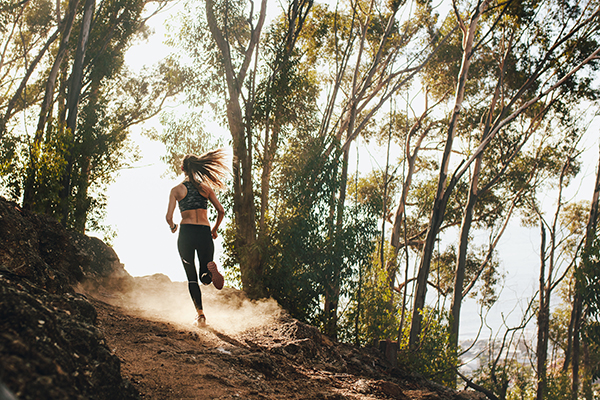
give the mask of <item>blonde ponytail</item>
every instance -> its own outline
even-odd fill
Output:
[[[227,162],[229,158],[229,153],[224,149],[216,149],[199,156],[189,154],[184,157],[182,168],[194,186],[199,190],[201,185],[206,185],[210,187],[214,190],[220,190],[225,188],[224,180],[230,171]]]

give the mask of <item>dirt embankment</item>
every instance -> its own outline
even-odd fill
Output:
[[[432,383],[406,371],[391,367],[376,349],[355,347],[335,342],[321,334],[314,328],[292,319],[274,301],[250,302],[239,291],[229,288],[219,291],[210,286],[202,288],[209,327],[200,330],[192,325],[194,313],[185,282],[172,282],[163,275],[133,278],[127,274],[114,251],[97,239],[67,233],[55,221],[22,211],[14,204],[0,199],[0,382],[19,399],[373,399],[476,399],[482,397],[471,391],[457,392]],[[9,396],[0,385],[0,399]]]

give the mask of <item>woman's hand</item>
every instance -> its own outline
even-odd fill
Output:
[[[175,233],[177,230],[178,226],[179,225],[175,224],[170,228],[172,233]]]
[[[213,229],[212,227],[211,234],[213,239],[216,239],[218,236],[217,229],[219,228],[215,227]]]

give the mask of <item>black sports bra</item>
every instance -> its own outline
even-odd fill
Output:
[[[207,203],[208,199],[200,194],[196,188],[192,183],[188,181],[184,181],[183,183],[187,189],[187,193],[185,197],[179,201],[179,206],[180,212],[195,209],[207,209]]]

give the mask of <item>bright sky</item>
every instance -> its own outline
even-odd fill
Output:
[[[165,153],[164,146],[140,135],[136,128],[131,139],[140,147],[143,158],[131,169],[122,170],[115,183],[110,186],[106,222],[116,230],[118,235],[112,244],[128,272],[134,276],[143,276],[158,273],[166,274],[172,281],[185,281],[185,276],[176,248],[177,234],[171,234],[165,219],[169,190],[183,179],[181,175],[177,179],[165,178],[166,166],[159,158]],[[502,239],[499,251],[502,256],[502,266],[507,273],[506,282],[501,299],[492,314],[499,324],[503,314],[522,306],[518,299],[531,296],[535,290],[539,265],[539,232],[519,227],[516,222]],[[165,32],[164,21],[169,18],[170,12],[164,12],[150,21],[156,32],[148,42],[135,45],[127,54],[126,61],[134,71],[145,65],[150,66],[169,53],[170,49],[163,43]],[[581,198],[589,200],[592,194],[592,187],[598,156],[598,127],[591,126],[593,131],[588,134],[587,146],[592,149],[584,167],[585,181],[579,188]],[[375,149],[361,152],[361,167],[373,168],[380,159],[386,160]],[[463,315],[476,315],[476,305],[472,301],[465,304]],[[474,326],[468,325],[461,337],[474,337]],[[216,242],[216,258],[218,265],[222,250],[220,237]],[[158,130],[163,129],[155,118],[146,127],[152,126]],[[355,165],[355,159],[350,165]]]

